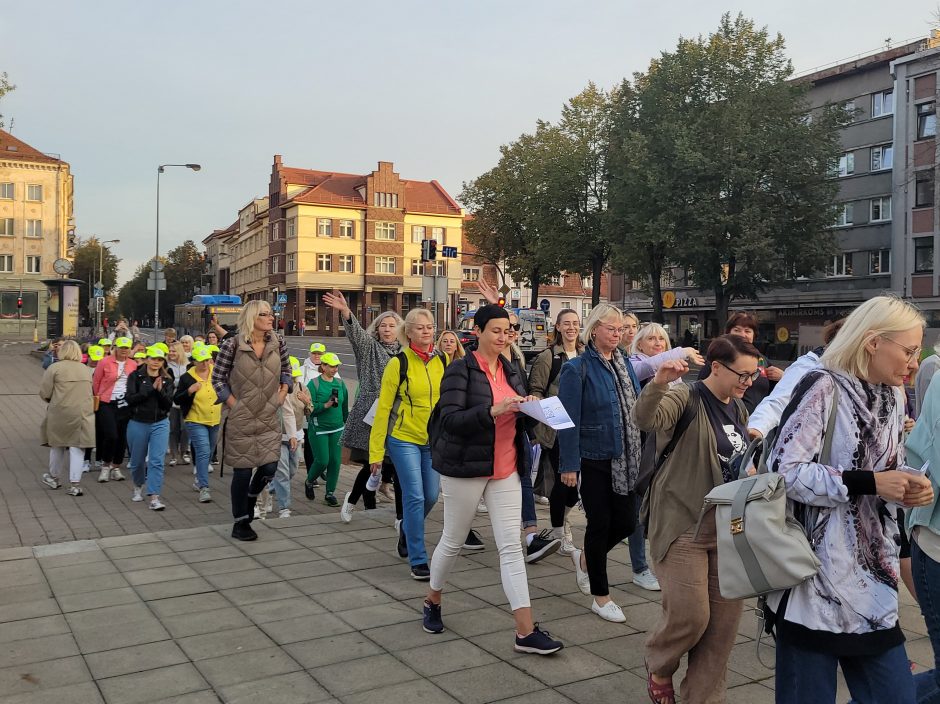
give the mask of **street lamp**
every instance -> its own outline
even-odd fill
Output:
[[[98,240],[99,254],[99,277],[95,287],[97,289],[101,289],[103,294],[104,285],[103,280],[103,246],[107,244],[115,244],[120,243],[120,239],[112,239],[114,240],[102,241]],[[96,303],[96,329],[102,329],[102,337],[106,334],[101,325],[101,314]]]
[[[166,168],[173,167],[178,167],[187,168],[197,172],[201,170],[201,165],[193,163],[188,163],[184,164],[164,164],[158,166],[157,175],[156,204],[156,240],[155,257],[151,266],[151,271],[158,274],[160,248],[159,241],[159,230],[160,176]],[[154,343],[158,342],[159,312],[159,277],[156,277],[154,283],[154,319],[153,323],[154,327]]]

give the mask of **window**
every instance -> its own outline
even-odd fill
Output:
[[[27,226],[26,237],[42,237],[42,221],[37,219],[29,219],[27,222]]]
[[[392,241],[396,240],[396,228],[395,223],[384,223],[380,222],[375,224],[375,240],[388,240]]]
[[[297,218],[293,217],[287,220],[286,233],[287,238],[292,238],[296,237],[296,224]]]
[[[296,271],[296,254],[291,253],[287,255],[287,272],[292,272]]]
[[[412,226],[412,243],[421,243],[426,237],[426,226]]]
[[[894,102],[893,89],[872,94],[872,105],[871,116],[874,118],[893,114]]]
[[[352,220],[340,220],[339,225],[339,236],[342,238],[354,238],[354,226]]]
[[[323,218],[317,219],[317,235],[321,237],[332,237],[332,220]]]
[[[443,277],[447,277],[447,264],[446,260],[438,259],[433,262],[432,271],[435,276]]]
[[[856,105],[854,100],[847,100],[843,105],[843,109],[849,119],[853,120],[855,119]]]
[[[275,274],[280,273],[279,264],[279,256],[275,256],[270,259],[270,273]]]
[[[934,169],[928,169],[921,171],[915,173],[915,207],[924,207],[933,206],[934,202]]]
[[[419,259],[411,259],[411,276],[422,276],[424,273],[424,269],[423,262]]]
[[[849,152],[844,154],[839,158],[838,169],[838,176],[843,177],[854,173],[854,152]]]
[[[854,207],[854,203],[844,203],[838,212],[837,219],[835,223],[837,227],[852,225],[853,223]]]
[[[5,236],[13,236],[14,232],[14,222],[13,218],[0,218],[0,235]]]
[[[0,292],[0,317],[8,319],[15,318],[21,315],[23,319],[34,319],[38,317],[38,292],[23,291],[16,290],[12,291],[4,291]],[[22,309],[17,308],[17,301],[21,296],[23,304]]]
[[[398,193],[376,192],[374,195],[374,207],[393,208],[398,208]]]
[[[0,255],[0,272],[5,273],[13,273],[13,255]]]
[[[914,238],[914,273],[932,272],[934,268],[933,262],[934,256],[934,251],[933,236],[923,237]]]
[[[13,199],[14,195],[14,184],[11,182],[0,183],[0,199]]]
[[[582,301],[582,314],[581,316],[582,320],[586,320],[592,310],[592,306],[590,301]]]
[[[437,241],[440,246],[445,244],[445,227],[432,227],[432,236],[431,238]]]
[[[875,171],[891,169],[893,165],[893,144],[887,144],[874,147],[871,150],[871,159],[870,170]]]
[[[26,255],[26,273],[31,274],[37,274],[41,273],[41,257],[34,255]]]
[[[354,255],[339,255],[339,271],[343,273],[354,273]]]
[[[561,305],[561,309],[570,309],[571,307],[571,302],[569,301],[562,301]]]
[[[42,185],[31,184],[27,186],[27,201],[43,201],[43,196]]]
[[[582,288],[587,289],[592,289],[593,285],[593,277],[590,275],[586,276],[581,276],[581,284]]]
[[[922,139],[936,136],[936,111],[935,102],[931,102],[916,105],[917,121],[917,139]]]
[[[332,258],[330,254],[317,254],[317,271],[324,272],[328,272],[332,271]]]
[[[463,281],[470,282],[476,282],[480,280],[480,268],[464,267],[462,271]]]
[[[892,217],[892,201],[890,195],[885,197],[873,198],[870,202],[870,221],[875,222],[879,222],[890,221]]]
[[[843,253],[838,255],[833,256],[830,265],[827,267],[826,276],[831,277],[851,276],[853,272],[852,269],[852,253]]]
[[[274,223],[272,226],[272,239],[275,240],[279,239],[280,233],[279,223]]]
[[[375,273],[380,274],[395,274],[396,267],[395,264],[395,258],[390,256],[377,256],[375,259]]]
[[[873,275],[880,274],[886,274],[890,273],[890,255],[891,253],[889,249],[870,251],[870,256],[869,273]]]

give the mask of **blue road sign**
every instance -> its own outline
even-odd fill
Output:
[[[442,256],[446,258],[457,258],[457,247],[451,246],[443,246],[442,249]]]
[[[547,299],[542,299],[540,302],[540,307],[543,312],[547,314],[550,309],[550,301]]]
[[[277,299],[277,303],[280,304],[286,304],[287,302],[287,295],[284,293],[282,293],[278,295]]]
[[[103,289],[97,288],[95,288],[93,297],[96,298],[103,298],[104,296]]]
[[[283,311],[283,307],[282,305],[278,303],[279,304],[275,304],[272,308],[275,313],[279,313]]]

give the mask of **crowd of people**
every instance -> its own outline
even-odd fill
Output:
[[[596,305],[583,322],[575,310],[563,309],[554,318],[551,343],[528,367],[516,343],[520,326],[515,313],[496,304],[496,293],[483,284],[481,291],[491,302],[475,312],[476,349],[468,353],[452,331],[436,335],[433,316],[426,309],[381,313],[364,329],[339,292],[322,297],[339,315],[356,360],[359,385],[351,399],[338,356],[314,342],[304,363],[290,356],[266,301],[251,301],[242,308],[237,329],[220,339],[168,339],[139,351],[132,337],[121,332],[83,350],[75,341],[61,341],[43,377],[40,394],[50,407],[41,432],[51,458],[43,483],[56,489],[67,471],[70,495],[81,496],[81,479],[94,447],[99,481],[122,481],[125,452],[135,502],[149,496],[150,508],[159,511],[165,466],[193,462],[199,501],[210,501],[208,477],[217,443],[221,464],[231,470],[232,537],[257,540],[250,523],[274,500],[280,517],[290,516],[291,482],[303,458],[305,498],[313,500],[322,480],[325,502],[350,523],[359,504],[373,510],[379,494],[395,501],[398,556],[407,559],[410,578],[428,582],[421,627],[431,635],[445,631],[447,582],[461,551],[485,548],[474,523],[488,519],[497,551],[501,582],[512,613],[515,651],[550,656],[564,645],[533,619],[526,566],[556,552],[570,556],[572,578],[599,619],[620,624],[627,619],[611,593],[607,555],[626,542],[636,586],[662,594],[661,615],[644,644],[648,695],[657,704],[725,702],[728,663],[743,613],[743,601],[722,594],[722,532],[729,528],[703,507],[710,491],[758,471],[741,460],[758,446],[768,469],[781,477],[789,512],[818,562],[816,573],[801,583],[761,594],[763,614],[776,639],[777,703],[835,703],[840,667],[855,703],[940,702],[940,668],[913,676],[898,618],[898,595],[902,581],[918,600],[935,652],[940,646],[940,525],[933,465],[940,468],[940,383],[934,375],[940,357],[930,355],[920,372],[925,322],[917,308],[893,296],[874,297],[826,329],[825,343],[783,370],[771,364],[754,345],[759,322],[747,313],[735,313],[703,354],[691,347],[672,348],[667,330],[608,304]],[[574,424],[556,431],[521,412],[519,404],[557,396]],[[443,532],[429,555],[424,521],[440,499],[443,504]],[[359,469],[342,502],[336,496],[343,448]],[[580,548],[568,518],[579,504],[587,521]],[[536,503],[548,501],[550,526],[539,529]],[[684,658],[688,665],[679,685],[673,682]]]

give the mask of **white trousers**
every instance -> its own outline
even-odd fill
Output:
[[[59,478],[61,473],[68,472],[70,483],[76,484],[79,483],[82,477],[82,471],[84,459],[84,449],[75,447],[50,447],[49,473],[52,477]]]
[[[444,502],[444,523],[442,536],[432,555],[430,565],[430,588],[436,591],[442,590],[471,528],[481,496],[485,501],[499,555],[502,585],[512,611],[530,606],[529,592],[523,551],[520,539],[521,485],[518,473],[514,473],[505,479],[441,477],[441,492]]]

